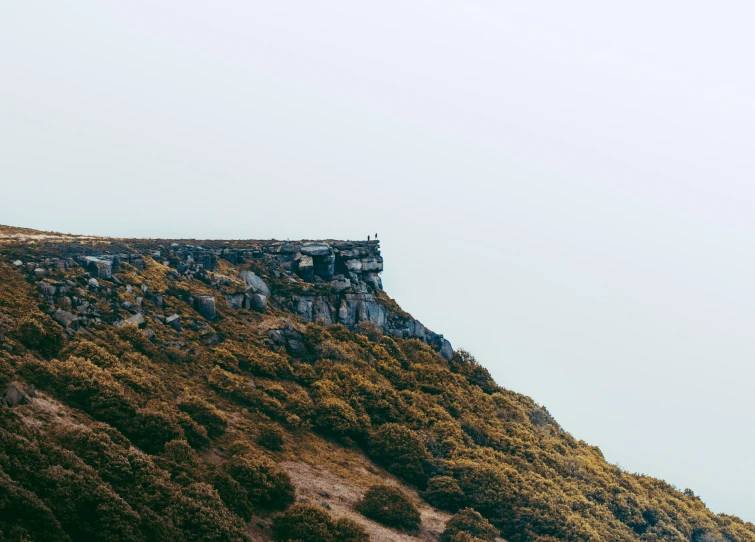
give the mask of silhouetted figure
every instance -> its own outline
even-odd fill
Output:
[[[374,236],[375,240],[378,240],[378,235],[376,232]]]
[[[370,235],[368,235],[368,243],[370,240]]]

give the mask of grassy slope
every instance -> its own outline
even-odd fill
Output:
[[[207,333],[187,326],[179,333],[148,316],[153,341],[136,328],[101,325],[67,338],[45,312],[34,280],[4,261],[0,262],[0,332],[12,350],[0,349],[0,380],[35,384],[40,393],[27,405],[0,408],[0,540],[172,540],[269,540],[270,515],[290,502],[284,495],[286,475],[296,486],[298,499],[329,506],[334,516],[347,516],[366,526],[373,540],[410,538],[370,521],[353,511],[353,505],[367,487],[381,480],[402,486],[423,509],[421,539],[437,539],[449,514],[436,509],[472,506],[491,520],[507,540],[694,540],[698,541],[755,540],[755,527],[736,518],[712,514],[698,498],[653,478],[626,473],[605,461],[598,449],[573,438],[531,399],[497,386],[471,356],[460,353],[449,363],[419,341],[384,338],[375,328],[358,335],[338,326],[307,325],[273,308],[263,315],[218,305],[219,318],[209,324],[221,343],[209,347],[202,339]],[[146,270],[125,269],[121,282],[163,293],[165,314],[178,313],[184,322],[204,320],[171,292],[203,293],[206,284],[169,281],[167,268],[149,260]],[[290,321],[307,348],[295,357],[265,341],[268,329],[283,329]],[[243,459],[257,464],[256,477],[234,493],[232,466]],[[259,435],[280,430],[283,448],[274,451],[257,443]],[[36,239],[34,245],[7,244],[2,250],[13,257],[48,246]],[[87,284],[79,268],[52,278]],[[120,301],[135,300],[116,284],[102,281]],[[196,396],[208,401],[217,411],[191,399]],[[145,300],[146,315],[158,309]],[[222,273],[233,274],[233,268],[223,263]],[[92,304],[101,296],[90,291]]]

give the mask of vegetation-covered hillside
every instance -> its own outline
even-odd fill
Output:
[[[384,326],[359,317],[349,326],[302,318],[285,299],[329,287],[323,280],[300,281],[297,275],[256,263],[220,260],[209,270],[179,273],[171,263],[143,249],[168,246],[172,242],[83,239],[49,239],[38,232],[5,229],[0,244],[0,474],[0,541],[171,540],[292,540],[334,542],[381,540],[525,541],[755,541],[755,527],[734,517],[713,514],[690,490],[682,492],[660,480],[623,471],[605,460],[599,449],[573,438],[532,400],[498,385],[471,355],[461,350],[448,354],[433,333],[409,338],[385,334],[390,318],[408,318],[382,291],[374,299],[390,309]],[[97,251],[136,249],[146,253],[139,267],[126,262],[103,277],[71,256],[86,245]],[[269,303],[237,303],[230,289],[244,283],[245,270],[264,281]],[[201,296],[216,296],[215,310],[207,312]],[[73,261],[56,266],[55,256]]]

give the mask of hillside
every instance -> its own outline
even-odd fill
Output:
[[[650,476],[628,473],[605,461],[599,449],[573,437],[531,399],[495,383],[483,365],[402,310],[381,288],[383,262],[378,241],[239,241],[119,239],[69,235],[0,226],[0,541],[167,540],[300,540],[329,542],[406,540],[611,541],[755,541],[755,526],[730,516],[713,514],[691,490],[682,491]]]

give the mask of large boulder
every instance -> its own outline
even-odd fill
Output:
[[[243,307],[245,296],[243,293],[237,293],[235,294],[226,294],[225,297],[229,308],[236,310],[240,309]]]
[[[78,329],[79,325],[79,318],[73,314],[69,312],[59,309],[58,309],[52,314],[52,318],[61,325],[67,329]]]
[[[312,282],[314,279],[314,261],[312,257],[308,256],[301,256],[298,260],[297,274],[306,282]]]
[[[181,322],[180,318],[178,314],[173,314],[165,319],[165,323],[172,328],[177,331],[181,331]]]
[[[265,296],[270,296],[270,290],[264,280],[251,271],[247,270],[244,270],[239,273],[243,281],[244,280],[246,287],[254,293],[259,293]]]
[[[56,287],[47,282],[43,281],[38,284],[43,295],[48,296],[54,296],[56,292]]]
[[[18,382],[14,382],[9,385],[4,394],[3,401],[6,405],[11,406],[22,404],[26,404],[31,402],[31,397],[27,393],[24,386]]]
[[[144,328],[146,325],[146,321],[142,313],[137,313],[132,316],[126,319],[123,323],[127,325],[135,325],[140,328]]]
[[[258,293],[251,296],[251,308],[258,312],[264,312],[267,307],[267,296]]]
[[[328,256],[332,254],[332,249],[328,244],[324,243],[307,243],[301,247],[300,252],[304,255],[313,257],[318,256]]]
[[[207,319],[211,320],[217,317],[216,309],[215,300],[214,296],[206,295],[199,295],[195,300],[195,308],[197,312]]]

